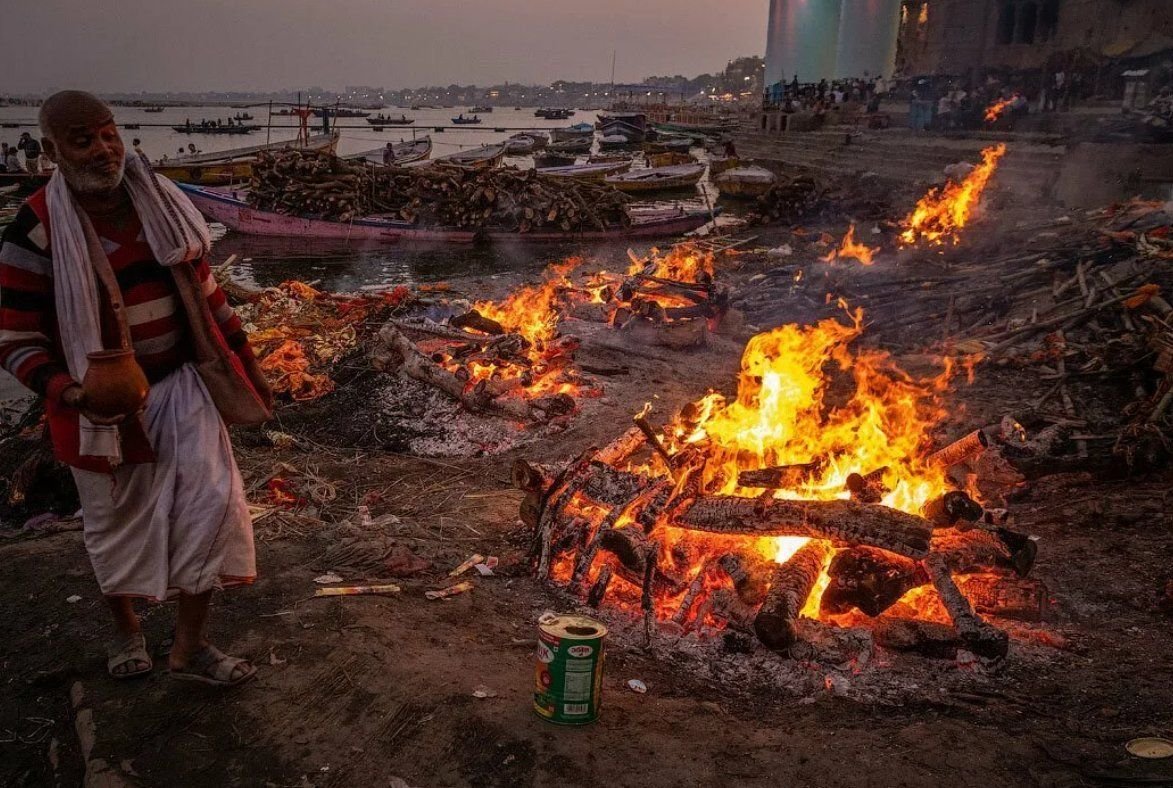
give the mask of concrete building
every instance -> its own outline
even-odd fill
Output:
[[[988,69],[1032,70],[1071,67],[1080,62],[1144,58],[1173,49],[1173,0],[903,0],[898,37],[898,72],[906,76],[937,74],[962,76]]]

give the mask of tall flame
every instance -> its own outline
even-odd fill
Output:
[[[854,236],[856,225],[852,224],[845,235],[838,249],[832,251],[822,258],[823,262],[829,263],[842,258],[854,258],[863,265],[872,265],[874,261],[874,255],[880,248],[870,248],[864,244],[857,242]]]
[[[944,242],[958,243],[959,232],[971,219],[989,180],[996,169],[998,161],[1006,152],[1006,144],[1000,143],[982,150],[982,163],[977,166],[960,182],[950,182],[943,188],[930,190],[903,222],[904,230],[901,234],[901,240],[908,245],[922,241],[941,246]]]

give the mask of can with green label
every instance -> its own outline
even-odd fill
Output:
[[[547,613],[540,618],[535,674],[534,710],[539,716],[557,724],[574,725],[587,724],[596,720],[599,712],[603,663],[603,642],[608,630],[601,622],[579,615]]]

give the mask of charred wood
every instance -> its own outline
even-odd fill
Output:
[[[798,618],[820,575],[831,553],[831,545],[824,540],[812,540],[797,551],[788,561],[777,568],[773,575],[768,593],[754,620],[754,630],[760,640],[769,648],[781,651],[789,649],[798,639]]]

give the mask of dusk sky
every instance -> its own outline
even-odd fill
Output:
[[[720,70],[733,57],[765,53],[767,0],[728,0],[716,4],[699,0],[547,0],[284,0],[39,0],[11,8],[0,25],[0,94],[70,87],[102,91],[249,89],[265,90],[316,85],[329,89],[362,83],[391,88],[453,83],[487,85],[502,82],[548,82],[554,79],[608,81],[612,49],[617,50],[616,81],[634,81],[649,75],[695,74]]]

